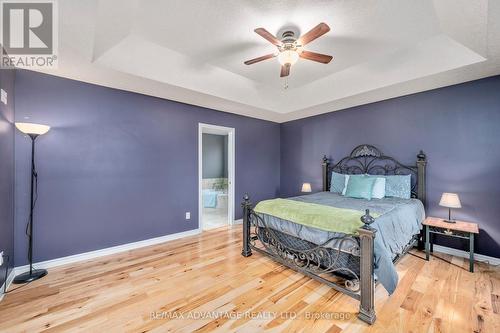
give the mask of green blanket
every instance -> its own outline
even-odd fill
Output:
[[[254,209],[255,212],[269,215],[303,225],[331,232],[335,232],[349,234],[357,234],[357,231],[363,224],[360,219],[364,212],[351,209],[340,208],[292,200],[282,199],[272,199],[259,202]],[[376,219],[380,214],[370,213]]]

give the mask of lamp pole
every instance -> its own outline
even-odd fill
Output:
[[[35,186],[37,186],[37,174],[35,164],[35,142],[39,134],[37,133],[27,133],[31,140],[31,173],[30,196],[30,202],[29,225],[27,229],[29,242],[28,254],[29,266],[29,271],[22,273],[18,275],[14,278],[13,283],[20,284],[30,282],[41,278],[48,274],[47,270],[43,269],[33,269],[33,224],[34,216],[33,216],[35,200]]]
[[[32,145],[31,162],[31,174],[30,205],[29,228],[29,251],[28,255],[30,266],[30,277],[33,272],[33,222],[34,198],[34,183],[36,178],[35,161],[34,157],[35,155],[35,141],[38,135],[34,134],[30,134],[31,141]]]

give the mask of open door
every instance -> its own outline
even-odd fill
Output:
[[[199,229],[206,230],[232,225],[234,220],[234,128],[225,127],[200,123],[199,126],[199,194]]]

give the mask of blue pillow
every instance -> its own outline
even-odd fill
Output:
[[[373,177],[362,176],[358,177],[350,177],[347,186],[345,196],[355,198],[359,198],[364,199],[371,200],[373,188],[376,180],[377,179]]]
[[[334,172],[332,172],[331,181],[330,192],[337,193],[341,194],[345,186],[345,175]]]
[[[386,180],[386,184],[385,197],[396,197],[406,199],[410,199],[411,195],[411,175],[388,175],[390,176],[385,176]]]

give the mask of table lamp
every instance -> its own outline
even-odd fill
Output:
[[[303,183],[302,187],[301,192],[306,193],[312,192],[311,184],[309,183]]]
[[[451,219],[451,209],[454,208],[461,208],[461,203],[459,197],[456,193],[443,193],[441,199],[439,203],[440,206],[446,207],[450,210],[449,211],[448,219],[445,219],[444,222],[453,223],[457,222],[455,220]]]

